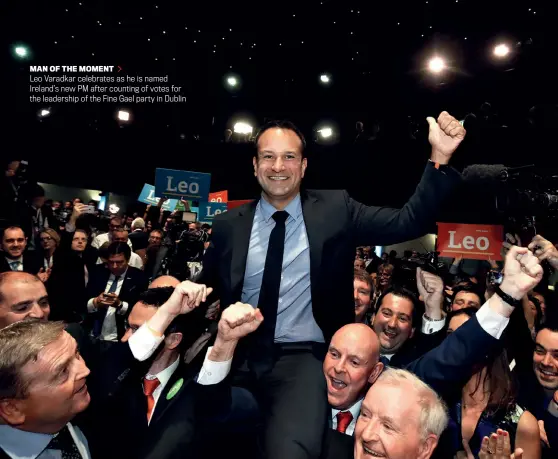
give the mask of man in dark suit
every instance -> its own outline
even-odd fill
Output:
[[[129,315],[129,326],[122,340],[107,354],[106,368],[99,368],[100,377],[92,381],[92,397],[95,403],[96,388],[109,396],[100,394],[90,415],[92,424],[85,429],[94,457],[115,458],[129,457],[134,458],[152,457],[157,459],[181,457],[195,458],[202,450],[207,451],[209,445],[199,444],[203,432],[207,430],[209,420],[227,411],[231,403],[230,389],[224,385],[210,387],[224,379],[229,372],[232,355],[238,339],[257,328],[262,319],[261,314],[250,306],[238,303],[230,307],[220,320],[219,329],[214,346],[208,349],[203,365],[186,365],[182,358],[182,350],[188,347],[203,329],[203,310],[197,309],[185,316],[181,315],[175,317],[166,328],[164,338],[151,357],[140,364],[134,363],[127,346],[121,343],[133,342],[136,333],[144,323],[152,324],[160,309],[165,309],[175,291],[174,287],[157,287],[168,283],[154,280],[156,286],[143,293]],[[185,283],[199,289],[197,284]],[[103,422],[99,423],[98,417],[102,416]],[[213,362],[209,368],[207,359]]]
[[[465,131],[455,118],[444,111],[437,121],[429,117],[432,156],[416,192],[401,210],[365,206],[351,199],[345,191],[299,191],[308,164],[304,154],[305,138],[291,122],[273,122],[263,127],[256,138],[257,154],[253,159],[254,173],[262,189],[262,198],[218,216],[214,221],[211,244],[206,253],[202,282],[216,289],[223,305],[231,304],[239,300],[261,309],[265,319],[264,325],[248,340],[246,361],[264,412],[269,414],[265,431],[265,450],[268,458],[317,458],[320,454],[323,432],[327,425],[326,388],[320,365],[327,343],[340,327],[354,321],[353,270],[355,247],[365,245],[388,245],[424,235],[434,221],[442,200],[459,180],[459,175],[446,165],[465,136]]]
[[[107,267],[99,265],[91,272],[87,290],[87,299],[88,321],[94,338],[99,339],[102,347],[110,347],[110,343],[117,342],[125,333],[125,320],[130,311],[131,306],[135,304],[140,294],[147,289],[148,285],[147,279],[141,270],[128,266],[131,250],[126,243],[114,242],[108,246],[108,258]]]
[[[15,271],[21,271],[36,275],[38,274],[41,268],[41,261],[36,255],[30,252],[25,252],[27,245],[27,239],[22,228],[15,226],[5,228],[2,234],[1,244],[2,252],[0,255],[0,272]]]

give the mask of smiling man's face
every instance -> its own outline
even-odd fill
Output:
[[[307,166],[307,162],[302,153],[303,146],[301,140],[295,132],[289,129],[279,128],[270,128],[263,133],[258,140],[258,149],[257,156],[253,159],[254,173],[262,189],[265,199],[277,208],[283,208],[299,193],[301,182]]]
[[[363,397],[369,385],[374,382],[383,369],[383,365],[379,362],[379,346],[378,339],[371,328],[363,324],[351,324],[341,328],[333,337],[323,364],[323,369],[326,379],[329,405],[338,410],[345,410],[349,408],[357,401]]]

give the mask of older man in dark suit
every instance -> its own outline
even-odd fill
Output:
[[[459,175],[446,165],[465,136],[465,130],[455,118],[444,111],[437,120],[429,118],[432,155],[415,193],[401,210],[365,206],[351,199],[345,191],[299,191],[307,166],[304,137],[291,122],[274,122],[263,127],[256,139],[257,153],[253,160],[254,173],[262,189],[261,199],[218,216],[214,221],[211,246],[206,253],[202,282],[216,289],[223,305],[240,300],[261,309],[265,319],[263,326],[247,342],[246,363],[267,417],[265,444],[267,458],[319,458],[324,429],[327,425],[326,389],[321,367],[325,344],[340,327],[354,321],[353,266],[355,247],[365,245],[387,245],[419,237],[429,229],[444,198],[459,180]]]

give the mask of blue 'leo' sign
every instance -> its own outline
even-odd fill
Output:
[[[211,174],[195,172],[157,168],[155,178],[155,192],[157,196],[161,196],[169,198],[186,198],[190,200],[207,201],[209,193],[210,187]]]
[[[227,203],[209,202],[199,202],[199,215],[198,220],[201,222],[211,222],[215,216],[227,211]]]

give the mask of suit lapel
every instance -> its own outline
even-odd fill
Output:
[[[160,420],[168,408],[178,399],[185,388],[192,380],[192,375],[187,371],[187,367],[181,360],[177,368],[166,385],[158,400],[153,413],[150,425],[152,425]]]
[[[318,213],[320,204],[317,198],[308,194],[304,190],[301,194],[303,216],[307,233],[310,252],[310,265],[311,283],[312,297],[317,297],[313,293],[318,284],[317,274],[320,270],[324,240],[323,222]]]
[[[251,232],[257,204],[259,200],[255,200],[239,212],[239,218],[234,221],[233,226],[232,256],[231,265],[231,291],[233,295],[232,301],[240,300],[241,288],[243,283],[245,272]]]

